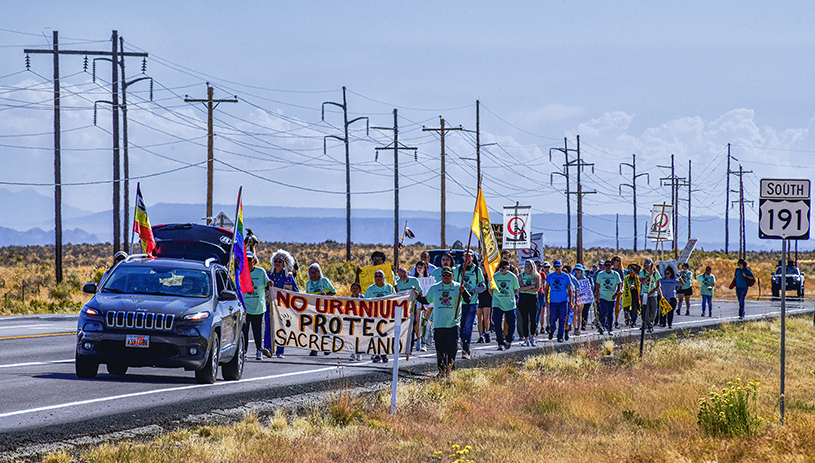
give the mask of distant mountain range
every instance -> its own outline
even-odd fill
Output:
[[[345,209],[244,205],[244,222],[260,239],[267,241],[315,243],[330,240],[344,243],[346,236]],[[0,188],[0,212],[7,220],[0,229],[0,246],[54,244],[53,199],[30,189],[16,193]],[[112,211],[94,213],[63,205],[63,242],[67,244],[112,242]],[[388,244],[393,242],[394,227],[392,210],[354,209],[352,213],[352,241],[357,243]],[[437,246],[440,242],[440,214],[435,211],[400,210],[400,232],[406,221],[416,236],[416,240],[406,240],[407,244],[418,241]],[[614,248],[617,243],[617,217],[612,214],[584,216],[584,246]],[[152,224],[187,222],[202,223],[205,212],[205,205],[158,203],[147,208]],[[538,213],[532,217],[532,232],[544,232],[547,246],[567,246],[566,215],[557,213]],[[724,220],[717,217],[702,216],[694,218],[693,235],[699,240],[697,247],[709,250],[724,249]],[[446,242],[450,245],[457,240],[467,243],[472,212],[447,212]],[[747,248],[751,250],[780,250],[780,243],[775,240],[758,240],[757,223],[746,221]],[[619,244],[621,248],[632,249],[632,219],[630,215],[619,215]],[[738,220],[730,216],[730,251],[738,248]],[[642,250],[646,243],[644,236],[648,217],[641,215],[638,219],[638,248]],[[680,247],[687,240],[687,221],[680,215],[679,230]],[[214,205],[215,214],[223,210],[230,218],[234,213],[234,205]],[[575,245],[576,219],[573,215],[571,245]],[[492,220],[497,223],[502,220],[499,214],[493,214]],[[809,242],[800,242],[799,247],[810,249]],[[648,249],[654,249],[654,243],[647,242]]]

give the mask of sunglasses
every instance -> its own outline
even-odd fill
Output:
[[[284,262],[285,261],[278,259],[273,260],[274,263],[279,263],[283,264]]]

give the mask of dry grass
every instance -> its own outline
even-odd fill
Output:
[[[685,341],[670,339],[651,344],[641,361],[632,346],[580,346],[573,355],[553,354],[532,357],[523,362],[454,372],[449,380],[418,382],[400,385],[397,416],[389,415],[389,393],[356,397],[340,392],[329,403],[298,416],[279,413],[263,421],[252,415],[232,426],[180,430],[147,444],[120,443],[101,446],[81,454],[83,462],[245,462],[300,461],[320,462],[395,461],[415,462],[451,461],[463,456],[454,452],[472,446],[465,458],[480,462],[532,461],[721,462],[815,461],[815,373],[811,366],[815,330],[809,317],[789,319],[787,327],[787,426],[778,426],[779,321],[764,321],[728,327]],[[755,379],[762,383],[757,408],[765,420],[758,436],[750,438],[711,438],[701,433],[697,424],[698,399],[738,378],[745,382]],[[64,455],[54,455],[49,461],[65,461]],[[601,351],[613,350],[614,357],[604,357]]]

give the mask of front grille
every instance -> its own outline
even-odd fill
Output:
[[[116,328],[139,329],[151,330],[168,331],[172,330],[175,315],[171,314],[140,312],[110,311],[106,313],[106,323],[108,328]]]

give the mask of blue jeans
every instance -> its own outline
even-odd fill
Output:
[[[710,312],[708,313],[712,313],[712,295],[702,295],[702,315],[703,313],[704,315],[706,304]]]
[[[601,326],[607,330],[609,334],[612,332],[615,301],[608,301],[601,298],[598,300],[599,306],[600,316],[600,320]]]
[[[495,332],[497,342],[499,346],[504,344],[505,340],[503,332],[503,321],[505,316],[508,326],[506,342],[512,342],[514,339],[514,334],[516,327],[516,315],[515,310],[506,311],[493,307],[491,318],[493,328]]]
[[[541,316],[542,311],[545,305],[545,297],[544,293],[539,293],[537,297],[537,307],[535,320],[534,335],[538,335],[538,328],[540,324]]]
[[[736,287],[736,294],[738,299],[739,305],[739,317],[743,318],[745,315],[745,299],[749,288],[747,287],[739,288],[741,287]]]
[[[460,323],[460,327],[459,335],[461,339],[462,351],[469,354],[474,321],[477,313],[478,304],[477,302],[472,304],[466,304],[462,305],[462,315]]]
[[[567,300],[563,302],[550,302],[550,318],[549,316],[550,333],[554,333],[557,328],[557,337],[559,340],[564,338],[565,328],[569,309]]]

